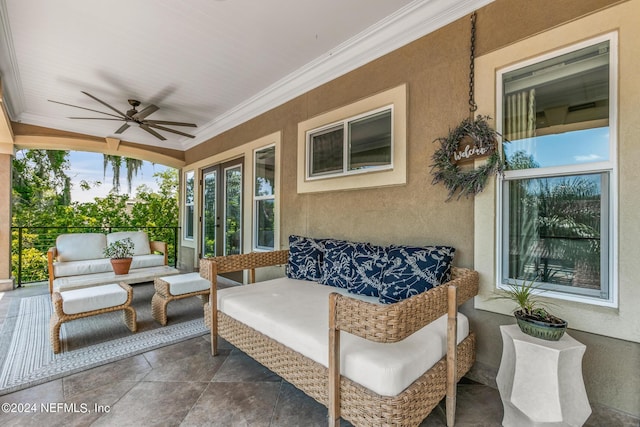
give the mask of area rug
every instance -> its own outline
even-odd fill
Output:
[[[124,324],[121,311],[103,314],[64,323],[61,328],[62,353],[53,354],[49,338],[49,321],[52,310],[49,294],[22,298],[15,302],[16,307],[9,308],[9,315],[3,324],[0,342],[0,395],[6,394],[78,372],[208,333],[203,321],[203,310],[199,298],[189,298],[171,302],[168,307],[169,324],[163,327],[153,320],[151,313],[151,298],[154,292],[152,284],[134,285],[134,297],[132,303],[137,313],[138,332],[132,334]]]

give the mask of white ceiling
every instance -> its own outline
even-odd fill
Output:
[[[133,98],[142,102],[139,110],[152,103],[161,108],[148,119],[197,123],[197,128],[174,128],[195,135],[193,139],[161,131],[168,141],[162,142],[133,125],[118,138],[129,141],[178,149],[187,149],[453,21],[494,0],[107,0],[0,0],[0,69],[4,98],[10,117],[14,121],[102,137],[114,137],[122,122],[102,120],[74,120],[67,117],[108,117],[96,113],[48,102],[52,100],[107,112],[111,111],[81,92],[86,91],[122,111],[130,108],[126,100]]]

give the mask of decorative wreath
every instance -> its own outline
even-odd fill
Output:
[[[505,167],[505,161],[501,151],[496,147],[499,134],[488,125],[489,116],[478,115],[474,120],[468,118],[462,121],[460,125],[450,131],[447,137],[438,138],[433,142],[440,141],[441,147],[431,156],[434,162],[431,166],[433,177],[432,184],[443,183],[449,191],[447,202],[458,192],[458,200],[462,195],[466,197],[477,194],[483,190],[489,175],[502,174]],[[469,136],[477,148],[487,147],[494,148],[493,152],[488,158],[486,163],[476,169],[463,170],[454,162],[453,158],[461,140]]]

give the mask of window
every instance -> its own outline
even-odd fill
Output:
[[[615,221],[616,155],[615,92],[616,41],[615,34],[610,34],[526,63],[512,66],[498,72],[499,91],[498,98],[501,132],[507,141],[503,146],[508,166],[500,188],[500,228],[499,287],[512,280],[535,279],[539,287],[548,291],[545,295],[603,305],[615,304],[614,249],[616,244]]]
[[[185,173],[185,192],[184,227],[184,238],[192,240],[194,237],[194,190],[195,182],[194,171],[189,171]]]
[[[255,179],[254,184],[254,248],[264,250],[273,250],[275,246],[274,244],[275,232],[275,193],[275,146],[271,146],[266,148],[262,148],[254,152],[254,175]]]
[[[323,178],[390,168],[392,167],[392,140],[392,107],[388,106],[378,110],[370,112],[319,128],[307,132],[308,146],[307,152],[308,178]]]

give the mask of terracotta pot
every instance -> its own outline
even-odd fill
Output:
[[[119,259],[112,259],[110,260],[112,265],[113,270],[116,275],[123,275],[128,273],[132,262],[132,258],[123,258]]]

